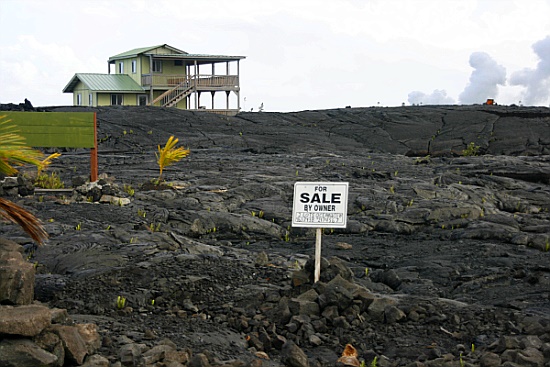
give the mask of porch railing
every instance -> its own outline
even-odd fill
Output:
[[[142,76],[142,86],[151,86],[155,88],[172,88],[184,83],[188,83],[189,86],[199,89],[207,88],[228,88],[230,89],[237,88],[239,83],[239,77],[236,75],[209,75],[205,74],[195,75],[187,75],[146,74]]]

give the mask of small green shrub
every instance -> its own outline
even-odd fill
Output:
[[[465,156],[477,156],[479,153],[480,146],[476,146],[474,142],[471,142],[467,147],[467,148],[462,151],[462,155]]]
[[[45,173],[36,176],[34,183],[36,187],[38,187],[46,189],[57,189],[64,188],[64,184],[59,177],[55,172],[53,172],[49,175]]]

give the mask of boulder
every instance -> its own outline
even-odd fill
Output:
[[[47,307],[39,305],[25,305],[23,306],[0,306],[0,329],[0,334],[28,336],[32,337],[38,335],[47,327],[51,324],[51,315],[50,311]]]
[[[84,359],[88,352],[88,347],[85,342],[80,333],[78,328],[74,326],[60,325],[53,325],[48,329],[58,335],[62,342],[65,352],[66,359],[71,362],[80,365],[83,363]]]
[[[57,356],[44,350],[30,339],[22,338],[9,339],[8,338],[0,340],[0,366],[13,367],[34,367],[38,366],[47,367],[55,367],[60,366],[59,361]]]
[[[283,346],[281,352],[281,360],[286,366],[291,367],[309,367],[309,362],[307,356],[303,350],[297,345],[291,341],[287,341]]]
[[[21,253],[22,247],[11,241],[3,240],[0,246],[0,304],[25,305],[32,303],[34,295],[35,268],[32,264],[24,260]]]

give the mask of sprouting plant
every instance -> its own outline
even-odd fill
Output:
[[[111,229],[111,225],[108,225],[106,228],[107,232],[108,231]]]
[[[284,236],[284,240],[285,242],[289,242],[290,240],[290,233],[288,232],[286,232]]]
[[[398,176],[398,171],[397,169],[394,173],[394,176]]]
[[[252,218],[253,217],[257,216],[256,215],[256,212],[255,211],[251,211]]]
[[[135,192],[135,188],[134,190],[131,185],[127,184],[124,184],[123,189],[128,195],[133,196],[134,196]]]
[[[151,301],[151,305],[154,306],[155,305],[155,301],[153,298]]]
[[[260,217],[258,218],[263,218],[264,216],[264,211],[262,210],[260,210],[258,216]]]
[[[88,203],[92,203],[94,200],[93,201],[93,196],[88,196],[86,199],[86,200]]]
[[[126,298],[121,296],[118,296],[117,298],[116,305],[117,309],[123,309],[125,307],[126,303]]]
[[[146,214],[145,210],[142,209],[138,209],[137,213],[138,215],[139,216],[143,218],[147,217],[146,216]]]
[[[414,201],[412,198],[407,204],[408,207],[411,207],[413,205]]]
[[[295,176],[297,177],[299,175],[299,171],[297,170],[296,169]]]
[[[471,345],[471,352],[474,353],[475,351],[475,345],[473,342]]]
[[[137,242],[137,239],[135,237],[131,237],[129,243],[132,244]]]
[[[377,367],[377,357],[376,355],[370,365],[370,367]]]
[[[151,232],[156,232],[160,231],[161,227],[161,223],[156,223],[158,224],[151,223],[148,228]]]
[[[463,353],[461,352],[459,356],[459,361],[460,367],[465,367],[465,363],[463,359]]]
[[[42,195],[41,195],[38,197],[38,201],[41,202],[45,201],[44,200],[44,196]]]
[[[365,269],[365,276],[368,277],[369,269],[367,266]]]
[[[152,135],[153,134],[152,130],[150,130],[146,133],[149,135]]]
[[[394,194],[395,192],[395,188],[392,184],[392,186],[390,186],[389,190],[391,194]]]
[[[75,230],[80,231],[81,229],[81,222],[80,222],[75,226]]]
[[[188,155],[191,151],[182,147],[175,147],[179,140],[171,135],[166,144],[162,149],[160,145],[158,147],[158,153],[156,153],[157,162],[159,166],[159,176],[158,181],[160,182],[162,177],[163,171],[166,167],[171,165],[177,162]]]

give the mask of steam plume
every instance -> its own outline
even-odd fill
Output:
[[[469,83],[464,90],[459,96],[460,103],[465,104],[470,104],[483,103],[489,98],[496,98],[498,91],[498,85],[504,85],[506,81],[506,69],[500,65],[485,52],[475,52],[471,54],[469,61],[471,67],[475,69],[472,73],[470,77]]]
[[[426,105],[432,105],[453,104],[455,103],[454,99],[448,96],[445,90],[441,90],[435,89],[432,93],[428,95],[422,92],[418,91],[414,91],[408,94],[408,102],[413,105],[423,104]]]
[[[525,88],[523,100],[526,105],[533,105],[539,103],[547,103],[550,97],[550,35],[545,38],[535,43],[532,47],[535,53],[539,57],[539,61],[535,69],[527,68],[521,70],[513,73],[510,78],[510,84],[515,85],[524,86]]]

